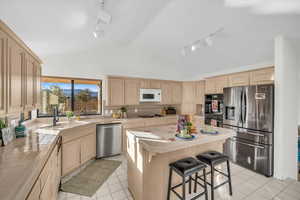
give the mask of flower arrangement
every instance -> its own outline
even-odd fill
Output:
[[[75,114],[71,111],[66,111],[66,118],[67,116],[68,120],[72,120],[71,119],[74,115]]]

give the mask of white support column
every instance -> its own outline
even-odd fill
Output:
[[[275,106],[274,149],[274,176],[280,179],[284,179],[288,178],[297,179],[297,141],[298,135],[297,131],[298,119],[298,106],[299,102],[298,95],[300,87],[299,88],[299,83],[300,53],[295,40],[289,39],[282,36],[275,37]]]

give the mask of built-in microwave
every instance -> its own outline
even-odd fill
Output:
[[[140,102],[161,102],[161,89],[140,89]]]

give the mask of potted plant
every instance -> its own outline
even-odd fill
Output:
[[[67,117],[69,122],[70,122],[72,118],[74,115],[75,114],[71,111],[66,111],[66,117]]]
[[[127,108],[125,107],[121,107],[120,109],[122,114],[122,118],[127,118]]]
[[[188,122],[186,123],[187,133],[190,134],[191,134],[192,126],[193,126],[192,122]]]
[[[2,129],[3,129],[7,127],[5,121],[1,119],[0,120],[0,137],[1,143],[0,141],[0,146],[2,146]]]

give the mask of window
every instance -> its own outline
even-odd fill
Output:
[[[66,78],[46,77],[42,77],[41,88],[42,86],[42,105],[38,115],[41,117],[44,116],[51,116],[53,113],[53,107],[56,106],[58,107],[60,115],[64,115],[66,111],[72,111],[76,114],[86,115],[97,114],[101,114],[102,106],[102,92],[101,94],[102,83],[100,80],[96,80],[74,79]]]

